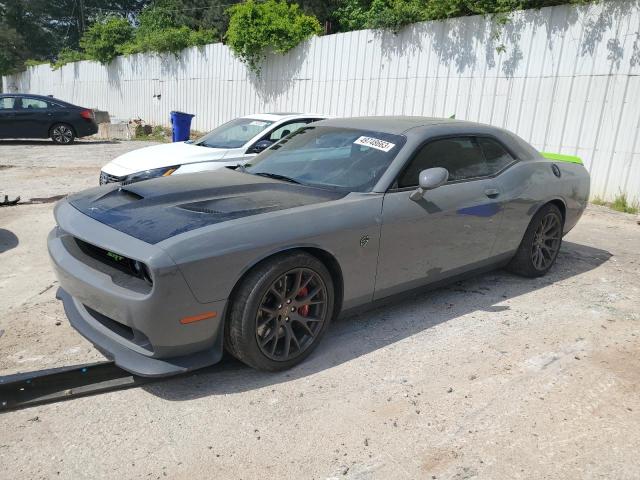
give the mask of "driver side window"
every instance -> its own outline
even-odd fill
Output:
[[[417,187],[419,174],[423,170],[435,167],[442,167],[447,169],[449,173],[449,182],[485,177],[496,174],[515,159],[495,141],[487,138],[463,137],[456,137],[432,141],[421,148],[398,180],[398,188]]]

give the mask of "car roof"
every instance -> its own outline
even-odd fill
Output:
[[[473,122],[470,122],[448,118],[409,116],[372,116],[370,117],[356,117],[334,118],[323,120],[317,123],[318,127],[320,125],[347,128],[353,128],[376,131],[392,134],[401,134],[413,128],[447,124],[460,126],[465,125],[479,125]]]
[[[248,115],[243,116],[243,118],[248,118],[257,120],[272,121],[274,122],[298,118],[327,118],[327,115],[318,114],[312,113],[294,113],[278,112],[276,113],[256,113]]]
[[[62,104],[71,106],[72,104],[68,102],[59,99],[52,96],[35,94],[27,93],[0,93],[0,97],[26,97],[45,100],[46,101],[51,101]]]

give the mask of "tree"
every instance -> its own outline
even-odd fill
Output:
[[[377,29],[387,29],[396,32],[406,25],[426,20],[425,7],[426,6],[424,0],[373,0],[367,15],[367,27]]]
[[[65,46],[58,54],[55,62],[51,63],[52,68],[56,70],[69,63],[86,60],[90,58],[83,52],[66,47]],[[25,61],[25,65],[29,66],[28,65]]]
[[[176,9],[173,0],[159,0],[146,8],[139,14],[139,24],[132,41],[124,45],[121,49],[123,53],[136,53],[150,51],[164,53],[176,53],[185,48],[192,46],[203,45],[215,42],[219,35],[215,29],[198,27],[197,22],[188,22],[183,10]]]
[[[0,75],[4,75],[12,73],[16,70],[16,66],[21,64],[26,57],[26,47],[23,39],[16,30],[0,23],[0,45],[3,45],[0,49]]]
[[[335,23],[334,30],[341,32],[365,29],[367,26],[368,12],[370,5],[364,5],[360,0],[343,0],[338,8],[333,12],[332,17]]]
[[[125,18],[114,16],[108,16],[101,20],[94,23],[85,33],[80,41],[80,45],[86,54],[87,58],[98,61],[103,64],[108,64],[118,55],[122,53],[123,46],[132,40],[134,33],[133,27]]]
[[[164,25],[181,26],[187,26],[194,30],[215,30],[221,34],[227,31],[229,18],[225,10],[231,5],[240,3],[244,0],[153,0],[148,6],[159,10],[163,10],[170,22]]]
[[[246,3],[235,5],[228,10],[230,14],[230,21],[226,36],[227,43],[234,53],[254,71],[259,72],[259,65],[268,52],[286,53],[311,36],[320,34],[322,29],[316,17],[304,14],[297,4],[290,4],[283,0],[268,0],[258,3],[254,0],[247,0]]]
[[[43,0],[34,0],[30,2],[23,0],[7,0],[0,3],[0,43],[2,47],[0,53],[0,73],[5,74],[21,69],[24,61],[28,58],[41,58],[49,52],[49,46],[53,40],[53,35],[41,25],[42,12],[45,6]]]
[[[105,13],[114,14],[134,20],[139,10],[151,0],[82,0],[84,17],[80,16],[80,0],[0,0],[0,45],[10,47],[1,53],[3,66],[0,74],[22,69],[25,61],[30,58],[32,64],[41,61],[57,61],[60,52],[77,51],[82,34],[80,24],[91,23],[103,17]]]

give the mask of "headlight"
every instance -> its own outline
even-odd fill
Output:
[[[122,184],[128,184],[150,179],[164,176],[168,176],[175,172],[179,166],[172,166],[160,168],[147,170],[128,175],[122,178],[121,181]]]
[[[137,261],[132,261],[131,265],[134,272],[138,277],[144,279],[149,285],[153,284],[150,273],[148,267],[144,263]]]

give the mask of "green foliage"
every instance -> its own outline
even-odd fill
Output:
[[[16,30],[8,27],[0,22],[0,45],[2,46],[0,49],[0,75],[4,75],[14,73],[24,57],[26,50],[26,46],[23,39]]]
[[[138,140],[160,142],[166,143],[171,141],[171,128],[167,128],[159,125],[154,126],[148,125],[137,125],[135,128],[134,139]]]
[[[94,23],[85,33],[80,40],[80,44],[89,59],[98,61],[103,64],[108,64],[118,55],[122,53],[122,47],[133,39],[134,30],[131,24],[125,18],[114,16],[110,16]]]
[[[422,21],[426,19],[423,2],[422,0],[374,0],[371,5],[368,17],[368,27],[376,29],[386,29],[395,32],[399,31],[405,25]]]
[[[625,193],[619,193],[611,204],[610,207],[614,210],[625,213],[637,214],[639,210],[638,202],[633,203],[633,204],[629,202]]]
[[[334,10],[333,17],[337,24],[337,31],[347,31],[366,28],[390,30],[396,32],[408,24],[424,21],[445,19],[455,17],[474,15],[493,15],[495,20],[500,24],[506,24],[509,14],[515,10],[557,5],[569,3],[582,4],[594,0],[342,0],[339,7]]]
[[[235,54],[253,70],[259,72],[261,62],[269,52],[286,53],[311,36],[320,34],[322,29],[316,17],[304,14],[295,3],[290,4],[283,0],[268,0],[259,3],[254,0],[247,0],[247,2],[233,6],[228,11],[230,15],[230,21],[226,36],[228,44]]]
[[[629,201],[625,193],[620,192],[615,198],[613,202],[607,202],[599,196],[594,197],[591,201],[592,204],[603,206],[606,206],[616,211],[625,213],[636,214],[640,212],[640,204],[638,201],[632,202]]]
[[[337,23],[337,31],[350,31],[363,29],[367,28],[368,12],[368,8],[364,6],[359,0],[343,0],[340,7],[335,10],[332,17]]]
[[[49,64],[49,62],[45,60],[28,59],[24,61],[24,66],[27,67],[33,67],[44,64]]]
[[[122,47],[122,53],[129,54],[144,52],[172,53],[176,54],[183,49],[193,46],[205,45],[216,41],[217,36],[215,31],[211,30],[207,30],[195,31],[186,26],[180,27],[170,27],[148,33],[144,35],[136,35],[133,41],[127,44]]]
[[[118,12],[124,17],[133,19],[142,6],[151,0],[83,0],[84,9],[80,10],[78,0],[0,0],[0,62],[0,75],[24,69],[24,62],[28,59],[40,61],[54,61],[63,48],[79,50],[79,40],[85,27],[96,20],[95,13],[101,9]]]
[[[181,12],[173,7],[172,0],[162,0],[143,10],[139,17],[139,24],[132,41],[122,46],[121,51],[126,54],[146,52],[172,53],[176,54],[183,49],[193,46],[197,46],[215,42],[218,36],[214,29],[204,29],[196,30],[186,25],[180,25],[181,19],[177,12]]]
[[[173,27],[160,30],[152,34],[145,38],[146,41],[147,51],[153,51],[163,53],[171,52],[176,53],[186,48],[193,46],[200,46],[215,42],[217,38],[217,33],[213,30],[205,30],[195,31],[186,26],[180,27]]]
[[[68,48],[63,48],[57,56],[56,60],[51,64],[53,70],[56,70],[67,64],[88,59],[87,55],[82,52]]]
[[[226,8],[232,4],[241,3],[241,0],[146,0],[147,5],[140,13],[137,18],[141,27],[145,26],[154,31],[170,27],[186,26],[193,30],[212,30],[218,32],[225,32],[228,24],[228,18],[225,14]]]

